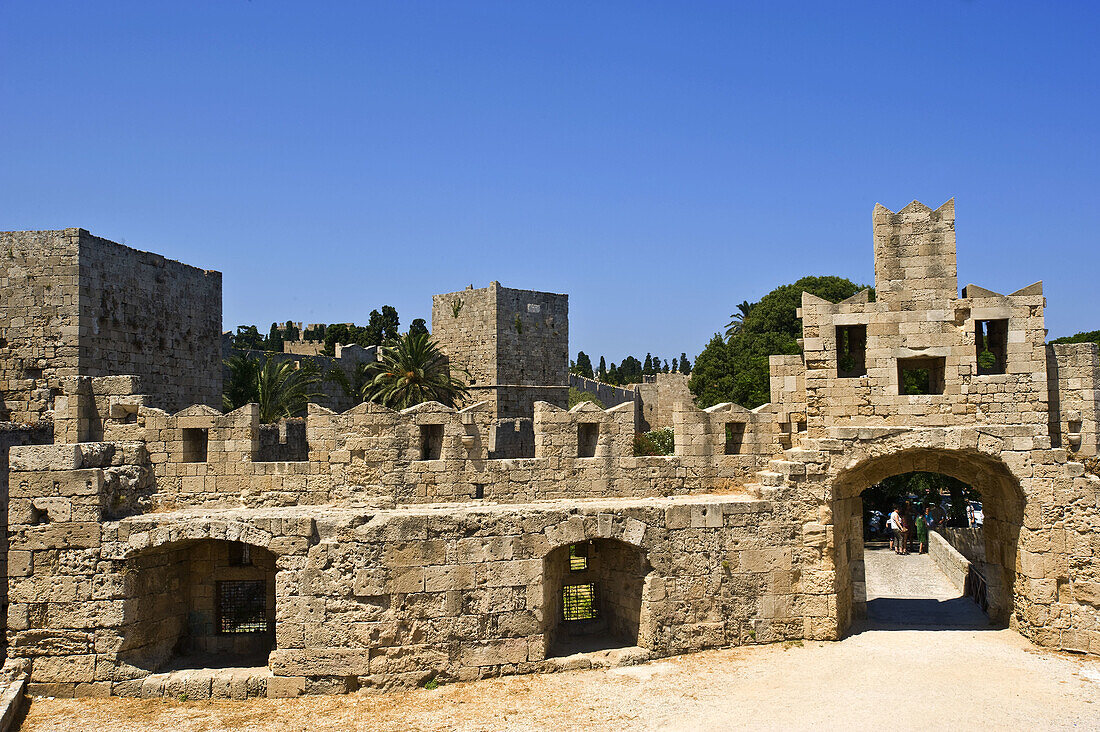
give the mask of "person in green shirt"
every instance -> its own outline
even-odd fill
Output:
[[[928,548],[928,526],[923,514],[918,513],[915,520],[915,526],[916,538],[918,542],[918,553],[926,553]]]

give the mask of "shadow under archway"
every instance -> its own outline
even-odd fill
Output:
[[[638,646],[642,617],[642,601],[646,578],[651,569],[644,551],[636,546],[614,539],[595,539],[560,546],[547,554],[543,561],[544,618],[543,625],[547,657]]]
[[[275,640],[275,555],[266,549],[241,542],[199,538],[160,546],[137,553],[126,560],[123,641],[117,656],[124,663],[153,672],[183,668],[204,668],[266,666]]]
[[[941,473],[966,483],[981,495],[985,514],[980,555],[968,557],[986,585],[989,627],[1003,627],[1008,624],[1015,607],[1017,545],[1023,521],[1024,495],[1018,481],[1001,460],[978,452],[943,449],[909,449],[869,459],[840,474],[834,482],[832,507],[835,532],[838,622],[842,630],[866,629],[869,608],[877,627],[964,628],[981,627],[980,620],[966,609],[967,598],[874,597],[867,594],[862,495],[867,488],[891,476],[913,472]]]

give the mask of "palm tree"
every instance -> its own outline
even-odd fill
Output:
[[[453,375],[448,361],[428,333],[406,333],[382,345],[380,361],[368,365],[373,377],[367,388],[370,400],[394,409],[403,409],[428,401],[436,401],[448,406],[457,406],[469,396],[465,382]]]
[[[357,404],[369,400],[371,383],[375,375],[369,363],[360,362],[356,364],[355,368],[350,374],[338,366],[335,366],[326,373],[325,380],[335,383],[347,397]]]
[[[223,407],[227,412],[250,403],[257,403],[260,408],[260,422],[269,423],[304,412],[307,402],[323,394],[316,390],[321,380],[316,364],[308,361],[299,366],[291,361],[276,362],[269,356],[262,360],[258,357],[237,355],[225,361],[230,373],[223,396]]]
[[[741,333],[745,318],[749,315],[755,304],[744,301],[736,307],[739,310],[731,315],[731,321],[727,326],[726,335],[727,339]]]

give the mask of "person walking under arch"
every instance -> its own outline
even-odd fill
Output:
[[[891,538],[891,547],[897,555],[902,553],[901,549],[903,537],[902,528],[902,519],[897,505],[895,505],[888,519],[888,525],[892,533]]]

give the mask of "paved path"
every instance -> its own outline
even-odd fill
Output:
[[[896,555],[891,549],[865,549],[865,570],[868,605],[868,625],[874,628],[905,628],[976,629],[989,627],[988,618],[972,600],[962,596],[927,554]]]

